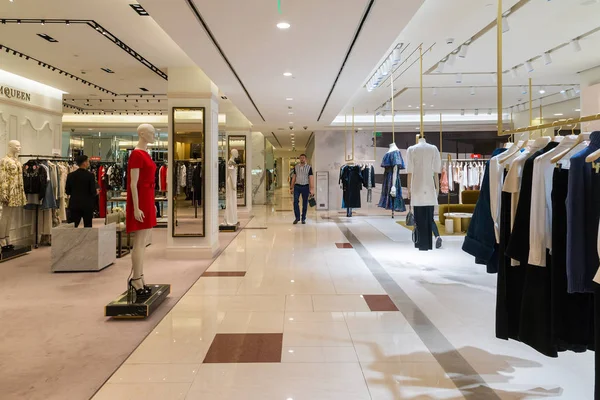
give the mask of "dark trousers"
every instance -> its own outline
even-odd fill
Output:
[[[436,238],[440,236],[438,228],[435,222],[436,221],[432,221],[432,228],[433,234]]]
[[[300,215],[299,200],[301,194],[302,196],[302,221],[306,220],[306,216],[308,204],[308,199],[310,192],[309,185],[300,185],[296,184],[294,187],[294,209],[295,219],[300,221]]]
[[[434,206],[415,206],[413,207],[418,239],[414,246],[422,251],[433,250],[433,243],[432,236],[433,230]]]
[[[91,209],[85,209],[69,208],[69,216],[68,223],[74,223],[74,227],[78,227],[82,218],[83,218],[84,222],[84,228],[92,228],[93,210]]]

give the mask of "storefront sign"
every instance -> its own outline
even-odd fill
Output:
[[[24,101],[29,102],[31,101],[31,94],[23,91],[6,86],[0,86],[0,95],[9,99],[15,99]]]
[[[101,157],[97,156],[93,156],[88,158],[90,159],[88,160],[93,161],[101,161]]]

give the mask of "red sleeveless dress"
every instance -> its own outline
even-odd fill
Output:
[[[155,191],[155,177],[156,165],[147,152],[139,149],[134,149],[131,154],[128,162],[127,179],[127,196],[126,219],[126,226],[127,232],[131,232],[153,228],[156,224]],[[144,221],[140,222],[135,219],[133,202],[131,193],[130,182],[132,169],[139,169],[139,177],[137,185],[139,209],[144,213]]]

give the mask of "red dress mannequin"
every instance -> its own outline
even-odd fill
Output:
[[[127,185],[127,194],[126,224],[127,232],[131,232],[153,228],[156,224],[155,191],[155,177],[156,165],[147,152],[143,150],[135,149],[132,152],[128,162]],[[138,190],[139,207],[145,216],[142,223],[134,218],[134,209],[130,185],[130,173],[131,169],[139,169],[139,178],[137,186]]]

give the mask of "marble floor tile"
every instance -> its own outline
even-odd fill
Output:
[[[370,310],[362,295],[313,295],[313,303],[315,311],[336,311],[340,312],[349,311],[370,311]]]
[[[344,315],[349,331],[353,334],[368,334],[387,333],[391,334],[402,333],[410,333],[415,334],[415,332],[404,316],[399,312],[345,312]]]
[[[285,295],[239,295],[231,298],[231,300],[228,304],[226,310],[231,311],[285,311]]]
[[[340,312],[286,312],[285,317],[285,323],[289,324],[293,322],[312,322],[310,323],[319,322],[334,322],[341,323],[345,322],[344,313]]]
[[[284,328],[284,347],[302,346],[307,347],[345,347],[352,346],[352,340],[345,322],[299,322],[286,320]]]
[[[224,318],[218,327],[218,333],[283,333],[284,319],[284,312],[243,311],[239,312],[234,311],[230,311],[226,313]]]
[[[364,295],[364,298],[371,311],[398,311],[398,309],[389,296],[386,294],[384,295]]]
[[[353,347],[313,347],[294,346],[290,347],[283,347],[281,363],[358,363],[358,359],[355,351]]]
[[[243,277],[246,275],[246,271],[207,271],[203,273],[202,277]]]
[[[294,311],[295,312],[310,312],[314,311],[312,297],[311,295],[300,295],[292,294],[286,296],[286,304],[285,308],[286,312]]]
[[[106,384],[102,388],[92,399],[95,400],[137,400],[141,399],[148,400],[185,400],[192,383],[146,383],[119,384],[111,383]]]
[[[208,295],[232,295],[236,294],[244,278],[242,277],[202,277],[189,289],[188,294],[193,295],[205,296]]]
[[[290,399],[333,400],[371,400],[361,369],[357,363],[330,364],[326,363],[283,363],[279,364],[203,364],[188,394],[188,399],[229,400],[233,399],[256,400],[278,399],[286,400]]]
[[[201,363],[195,364],[132,364],[126,363],[111,377],[108,383],[160,383],[164,382],[169,383],[192,383]]]
[[[352,333],[351,337],[358,356],[361,363],[368,362],[402,363],[407,362],[436,362],[434,357],[416,333]]]

